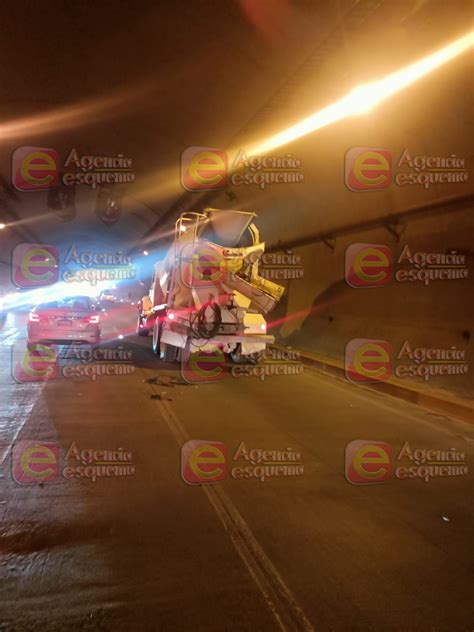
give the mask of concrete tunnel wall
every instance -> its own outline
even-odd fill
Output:
[[[474,360],[473,345],[474,282],[473,275],[472,236],[474,232],[474,217],[470,211],[461,211],[450,214],[412,221],[404,226],[399,241],[384,228],[356,233],[336,239],[333,252],[325,243],[318,243],[291,250],[301,261],[303,278],[283,282],[287,289],[285,299],[272,315],[278,340],[285,344],[343,361],[347,342],[356,338],[385,340],[391,344],[395,356],[407,340],[412,348],[419,347],[465,350],[470,373],[460,376],[435,376],[427,382],[421,378],[410,378],[433,388],[446,390],[461,396],[472,396],[473,379],[472,366]],[[394,258],[394,271],[415,266],[395,263],[406,244],[412,252],[445,253],[455,248],[458,254],[464,253],[469,278],[450,280],[435,280],[426,285],[421,282],[400,282],[393,278],[386,286],[353,288],[345,281],[345,252],[350,245],[357,242],[386,245],[392,250]]]
[[[392,153],[394,165],[406,148],[412,154],[447,157],[454,153],[466,161],[466,171],[472,171],[472,116],[472,69],[469,56],[464,55],[364,115],[344,120],[275,150],[272,155],[283,156],[288,152],[300,160],[305,182],[295,185],[273,185],[263,191],[256,187],[230,187],[213,198],[211,205],[217,208],[237,208],[257,211],[262,238],[269,244],[298,238],[402,211],[414,205],[422,205],[443,197],[472,193],[472,172],[465,183],[434,185],[426,189],[421,186],[391,186],[378,192],[360,193],[349,191],[344,182],[344,156],[348,149],[359,146],[384,148]],[[301,256],[304,279],[290,281],[286,296],[271,317],[277,324],[273,329],[284,342],[342,360],[346,342],[356,337],[385,339],[396,349],[406,340],[418,346],[467,348],[467,360],[472,359],[471,322],[473,295],[472,278],[456,281],[437,281],[428,286],[393,281],[383,288],[353,289],[344,281],[344,253],[349,244],[359,242],[386,244],[398,255],[403,245],[408,244],[413,251],[442,252],[452,249],[472,252],[473,219],[467,210],[406,223],[399,241],[384,228],[357,232],[336,240],[334,253],[323,242],[296,249],[294,253]],[[388,32],[378,29],[363,36],[357,49],[340,47],[309,79],[303,92],[290,90],[291,102],[278,119],[267,121],[268,133],[277,131],[339,98],[355,85],[410,63],[435,44],[429,29],[413,38],[401,28]],[[193,135],[175,152],[173,177],[178,182],[180,153],[186,144],[220,146],[223,140],[219,135]],[[24,193],[19,202],[22,217],[30,217],[46,208],[46,195],[35,196],[35,205]],[[462,378],[438,378],[431,383],[465,394],[472,382],[469,374]],[[10,171],[11,152],[17,146],[30,143],[30,139],[12,141],[9,153],[5,153],[2,166],[5,177]],[[123,217],[117,226],[121,239],[128,240],[133,217]],[[58,221],[47,226],[49,240],[68,229],[68,225]],[[81,142],[84,130],[68,133],[67,148]],[[9,284],[10,268],[0,264],[0,281]],[[438,19],[448,24],[454,13],[447,6]],[[48,136],[35,142],[56,147],[57,143]],[[467,263],[471,277],[474,273],[471,254]],[[42,236],[46,225],[32,224]],[[371,59],[367,76],[359,74]],[[149,226],[148,217],[142,222],[142,230]],[[122,152],[124,145],[121,139],[116,148]],[[79,217],[83,210],[78,197]],[[1,255],[8,261],[9,252]]]
[[[443,199],[472,195],[472,140],[468,130],[472,128],[472,93],[466,89],[472,79],[470,62],[467,56],[400,93],[367,115],[348,119],[304,137],[271,153],[282,157],[288,152],[301,161],[304,182],[293,185],[271,185],[262,191],[255,187],[229,188],[234,198],[230,205],[224,194],[215,197],[211,206],[257,211],[257,224],[268,246],[289,242],[378,218],[386,218],[416,206],[421,207]],[[473,286],[473,246],[474,222],[471,208],[403,222],[396,229],[401,232],[399,241],[385,227],[357,231],[336,239],[334,252],[322,242],[294,249],[293,253],[301,257],[304,278],[287,282],[288,292],[270,319],[275,323],[273,329],[280,341],[342,361],[346,343],[354,338],[375,338],[390,341],[396,354],[406,339],[413,346],[466,349],[466,364],[473,364],[472,342]],[[428,287],[419,283],[401,283],[394,280],[384,287],[353,289],[344,280],[344,258],[346,247],[356,242],[384,244],[393,249],[395,261],[406,243],[413,252],[446,253],[452,250],[466,254],[467,280],[433,281]],[[393,161],[393,179],[391,185],[378,191],[355,192],[346,187],[344,169],[346,152],[353,147],[383,148],[391,153]],[[413,171],[406,162],[401,167],[396,165],[407,148],[412,159],[416,155],[448,158],[453,154],[462,160],[467,177],[463,182],[408,186],[399,186],[395,181],[396,173]],[[428,386],[467,396],[473,391],[472,370],[465,376],[439,376],[430,380]],[[335,76],[329,67],[326,72],[328,87]],[[424,383],[422,378],[410,378],[417,382]],[[320,90],[324,93],[323,76]]]

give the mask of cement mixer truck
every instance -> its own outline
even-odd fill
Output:
[[[232,210],[207,209],[203,212],[184,212],[176,222],[174,241],[163,260],[156,263],[149,293],[138,304],[137,334],[141,336],[152,334],[153,352],[165,361],[185,360],[190,354],[213,346],[218,348],[235,362],[256,362],[267,345],[274,342],[274,337],[267,332],[266,315],[272,310],[283,295],[284,287],[259,276],[259,264],[266,245],[260,241],[258,229],[253,222],[255,213]]]

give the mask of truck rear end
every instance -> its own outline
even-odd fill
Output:
[[[153,350],[167,361],[183,358],[188,354],[214,346],[220,348],[235,361],[253,361],[270,344],[274,342],[274,337],[268,333],[266,317],[281,298],[284,288],[258,275],[259,263],[265,247],[253,222],[255,214],[241,211],[208,209],[204,213],[184,212],[176,223],[174,242],[164,259],[155,265],[154,276],[149,295],[140,304],[138,333],[153,331]]]

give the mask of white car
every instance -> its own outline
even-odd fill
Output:
[[[120,303],[131,304],[131,295],[130,291],[125,288],[116,288],[102,291],[99,298],[99,302],[114,303],[118,304]]]

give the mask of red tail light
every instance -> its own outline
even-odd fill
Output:
[[[29,315],[29,322],[39,322],[40,320],[40,319],[39,315],[33,312],[30,312]]]
[[[169,312],[167,315],[168,320],[175,320],[176,316],[173,312]]]
[[[87,322],[90,324],[97,324],[100,322],[100,318],[99,315],[94,315],[86,319],[86,323]]]

